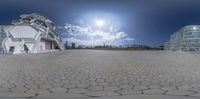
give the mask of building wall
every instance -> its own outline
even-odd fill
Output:
[[[20,19],[11,23],[14,25],[6,26],[0,26],[0,53],[2,48],[3,50],[3,52],[6,53],[20,54],[21,53],[38,53],[42,51],[46,51],[53,50],[56,48],[57,48],[60,50],[64,50],[64,47],[61,40],[58,35],[56,31],[56,27],[51,20],[44,16],[36,13],[31,13],[33,14],[26,14],[19,16],[22,18]],[[6,36],[3,35],[6,34]]]
[[[48,41],[46,41],[45,44],[45,49],[49,50],[52,49],[52,42]]]
[[[42,31],[38,31],[31,26],[13,26],[6,30],[5,34],[9,36],[6,36],[4,37],[2,43],[0,47],[0,50],[2,45],[2,50],[3,48],[2,44],[3,45],[5,45],[4,48],[6,53],[11,53],[15,54],[24,53],[36,53],[47,50],[54,50],[56,47],[55,42],[56,44],[56,39],[55,41],[54,38],[50,38],[52,37],[46,39],[43,34]],[[0,36],[0,40],[1,42],[1,38],[2,32]],[[57,44],[58,46],[59,44],[59,43]]]
[[[45,50],[45,41],[41,41],[39,45],[39,50]]]
[[[175,33],[171,35],[169,41],[168,40],[165,44],[165,50],[177,51],[190,52],[200,52],[200,25],[189,25],[191,26],[186,26],[182,28],[182,29]]]
[[[75,42],[74,44],[73,42],[71,48],[74,49],[76,48]]]
[[[7,36],[4,30],[4,27],[0,26],[0,53],[4,53],[4,49],[2,43],[3,45],[3,41],[6,37]]]
[[[36,31],[33,27],[29,26],[17,26],[13,27],[11,30],[10,28],[10,32],[14,38],[30,38],[37,39],[34,37],[38,34],[37,29]]]

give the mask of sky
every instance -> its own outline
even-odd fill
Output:
[[[39,13],[46,16],[56,24],[57,30],[63,41],[74,42],[81,44],[100,44],[104,43],[109,44],[143,44],[153,46],[159,46],[168,40],[170,35],[187,25],[199,25],[200,21],[200,0],[0,0],[0,25],[10,25],[12,20],[18,19],[21,14]]]

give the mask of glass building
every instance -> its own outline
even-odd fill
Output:
[[[191,52],[200,52],[200,25],[188,25],[190,26],[186,26],[181,29],[177,32],[171,35],[169,41],[167,41],[164,45],[164,49],[167,50],[176,51]]]

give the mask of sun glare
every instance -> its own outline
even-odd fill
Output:
[[[96,26],[100,28],[104,26],[105,25],[105,21],[103,20],[97,19],[99,20],[95,20]]]

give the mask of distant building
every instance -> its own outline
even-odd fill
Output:
[[[66,41],[65,45],[65,49],[68,49],[69,48],[68,41]]]
[[[74,49],[76,48],[75,42],[74,44],[73,42],[71,48]]]
[[[103,48],[107,47],[106,46],[105,42],[104,44],[103,42]]]
[[[46,17],[36,13],[32,13],[34,14],[26,14],[19,16],[22,18],[20,19],[12,22],[12,25],[1,25],[0,28],[0,52],[3,53],[10,53],[14,54],[27,53],[37,53],[55,50],[64,50],[64,45],[63,47],[62,42],[55,30],[56,28],[52,21],[50,20]]]
[[[182,29],[175,33],[171,35],[169,41],[167,41],[164,45],[164,49],[167,50],[176,51],[191,52],[200,52],[200,25],[188,25],[190,26],[186,26],[182,28]]]
[[[160,51],[161,50],[164,50],[164,46],[159,46]]]
[[[87,47],[84,45],[78,45],[79,50],[80,49],[83,49]]]

